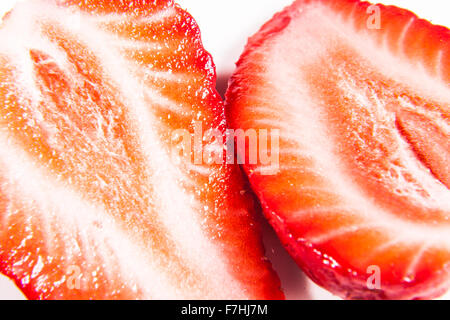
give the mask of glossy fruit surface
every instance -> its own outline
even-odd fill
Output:
[[[280,129],[280,152],[279,165],[243,165],[253,189],[261,201],[266,216],[291,254],[306,273],[318,284],[345,298],[411,299],[436,297],[447,291],[450,283],[450,193],[449,188],[450,138],[450,30],[420,19],[412,13],[399,8],[352,0],[298,0],[266,24],[250,40],[238,63],[227,93],[226,112],[232,128],[253,129]],[[252,151],[249,143],[244,151],[248,156]],[[379,276],[379,287],[373,278],[374,272]],[[276,174],[264,174],[275,170]]]
[[[215,89],[215,71],[211,57],[203,48],[198,27],[192,17],[171,1],[114,1],[104,0],[54,1],[36,0],[18,4],[4,20],[0,30],[0,212],[0,271],[15,280],[29,299],[209,299],[283,299],[278,280],[265,258],[258,227],[254,220],[252,200],[246,195],[243,181],[238,167],[221,164],[194,164],[189,161],[174,162],[172,158],[173,132],[180,129],[193,133],[195,124],[200,122],[204,129],[224,131],[226,126],[222,103]]]

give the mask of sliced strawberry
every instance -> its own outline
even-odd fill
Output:
[[[112,1],[108,0],[52,1],[27,1],[17,5],[4,21],[0,34],[1,43],[0,52],[0,163],[0,271],[13,279],[30,299],[178,298],[269,299],[283,298],[278,279],[265,258],[253,211],[253,201],[245,194],[244,184],[238,168],[221,164],[201,165],[171,161],[173,130],[185,129],[193,133],[196,121],[201,121],[204,131],[211,128],[225,131],[223,105],[215,89],[215,71],[210,55],[203,49],[198,28],[192,17],[170,1]]]
[[[277,170],[277,163],[244,165],[253,188],[261,201],[265,214],[296,261],[312,279],[334,293],[346,298],[432,298],[444,293],[450,287],[450,169],[450,30],[420,19],[410,12],[395,7],[378,5],[381,20],[377,30],[377,10],[368,3],[354,0],[299,0],[271,20],[251,39],[239,62],[227,93],[227,115],[232,127],[244,129],[280,129],[280,149],[279,170],[273,175],[267,175],[267,169]],[[255,151],[248,143],[243,152],[250,154]]]

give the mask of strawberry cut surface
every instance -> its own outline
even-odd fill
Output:
[[[66,1],[34,0],[19,4],[4,18],[0,30],[0,249],[0,271],[14,280],[20,289],[31,299],[282,299],[280,284],[264,254],[258,225],[254,219],[254,205],[247,193],[239,168],[220,164],[193,164],[188,161],[176,162],[171,158],[172,132],[181,128],[193,133],[196,121],[201,122],[204,130],[213,129],[224,131],[226,126],[223,104],[215,90],[215,72],[211,57],[202,47],[199,29],[192,17],[171,1],[120,1],[98,0]]]
[[[436,297],[446,292],[450,285],[450,108],[450,31],[444,27],[434,25],[403,9],[352,0],[298,0],[263,26],[250,40],[238,63],[226,96],[226,109],[228,121],[233,128],[250,129],[280,129],[279,164],[245,164],[244,169],[268,219],[287,249],[300,266],[315,282],[341,297],[357,299],[416,299]],[[250,143],[240,151],[250,155],[253,151]],[[378,270],[375,285],[373,270]]]

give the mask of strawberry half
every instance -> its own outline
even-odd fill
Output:
[[[249,42],[238,63],[227,94],[226,111],[231,127],[244,129],[280,129],[279,165],[260,161],[253,165],[245,164],[244,168],[269,220],[293,258],[315,282],[341,297],[359,299],[398,299],[431,298],[442,294],[450,287],[450,143],[450,31],[444,27],[436,26],[403,9],[353,0],[298,0],[266,24]],[[248,157],[257,146],[249,143],[240,153],[241,158]]]
[[[193,18],[171,1],[118,1],[102,0],[62,1],[36,0],[17,5],[4,21],[0,33],[0,144],[0,271],[15,280],[29,299],[209,299],[283,299],[279,281],[265,258],[251,198],[246,194],[239,168],[222,164],[196,164],[172,159],[174,130],[183,129],[191,134],[200,121],[204,131],[214,128],[223,132],[226,126],[223,104],[215,90],[215,72],[211,57],[202,47],[199,30]],[[204,147],[224,148],[206,140]]]

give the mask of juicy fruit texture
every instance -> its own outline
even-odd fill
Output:
[[[226,113],[232,127],[246,129],[280,129],[280,148],[279,171],[273,176],[262,175],[264,165],[245,165],[244,168],[268,218],[286,247],[302,268],[314,281],[342,297],[358,299],[398,299],[431,298],[443,294],[450,287],[450,167],[450,30],[433,25],[400,8],[379,5],[380,29],[372,28],[375,10],[369,3],[352,0],[330,1],[299,0],[276,16],[251,38],[238,63],[226,97]],[[245,151],[250,154],[250,143]]]
[[[226,125],[222,102],[215,90],[215,72],[211,57],[202,47],[199,30],[193,18],[171,1],[111,1],[107,0],[53,1],[27,1],[19,5],[4,19],[0,34],[0,142],[0,271],[13,279],[29,298],[36,299],[133,299],[137,298],[244,299],[283,299],[278,280],[265,258],[258,229],[253,216],[253,201],[247,194],[238,168],[224,165],[199,165],[171,162],[171,131],[178,129],[193,131],[194,121],[201,121],[204,129],[215,128],[224,131]]]

